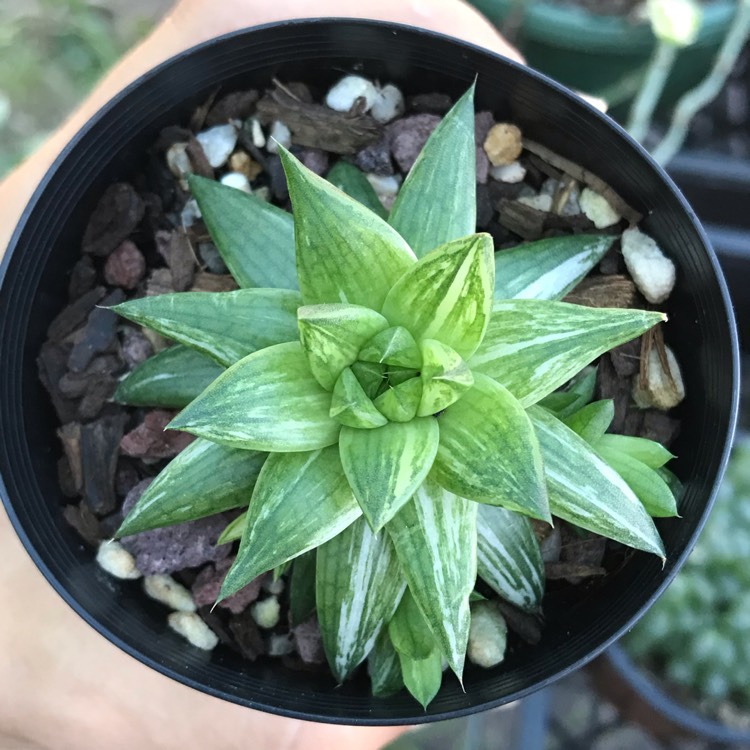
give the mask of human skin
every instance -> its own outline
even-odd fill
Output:
[[[405,731],[398,728],[334,727],[278,717],[239,707],[187,688],[140,664],[100,636],[72,611],[43,579],[16,537],[5,511],[0,509],[0,602],[0,750],[207,750],[340,750],[375,750]],[[63,126],[0,185],[0,258],[6,249],[14,227],[34,189],[64,146],[97,110],[126,85],[157,64],[192,45],[237,28],[291,18],[330,16],[363,17],[403,22],[460,37],[520,61],[520,57],[477,12],[458,0],[361,0],[356,5],[349,0],[222,0],[182,0],[146,40],[122,59]]]

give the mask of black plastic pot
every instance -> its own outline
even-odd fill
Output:
[[[230,35],[190,50],[139,80],[100,112],[66,149],[42,183],[26,211],[0,270],[0,436],[0,488],[15,528],[39,568],[64,599],[100,633],[144,663],[184,683],[227,700],[281,714],[321,721],[370,724],[419,722],[453,717],[518,699],[577,668],[603,650],[637,620],[667,584],[687,554],[703,522],[725,463],[737,409],[737,340],[732,314],[720,269],[691,210],[663,172],[616,125],[557,84],[477,47],[411,28],[373,22],[326,20],[272,25]],[[331,677],[288,671],[270,660],[249,664],[221,646],[209,655],[192,648],[167,629],[163,608],[143,597],[139,584],[114,582],[102,573],[63,519],[55,469],[58,452],[54,417],[37,378],[35,359],[50,320],[64,304],[66,274],[74,263],[87,217],[107,184],[129,175],[162,126],[186,120],[193,108],[219,86],[227,89],[268,85],[273,77],[327,85],[349,69],[401,85],[407,93],[441,91],[457,96],[478,76],[477,105],[520,125],[528,138],[539,141],[600,175],[647,217],[642,226],[663,245],[679,266],[679,284],[671,299],[668,337],[683,365],[689,397],[680,413],[685,428],[675,450],[680,457],[675,469],[687,486],[680,519],[659,524],[669,553],[665,568],[656,557],[639,554],[590,595],[549,607],[542,640],[536,647],[515,646],[500,669],[466,669],[466,692],[450,677],[425,713],[405,692],[385,700],[371,698],[365,675],[339,689]]]

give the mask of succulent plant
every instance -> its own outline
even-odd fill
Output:
[[[461,680],[470,628],[470,600],[478,574],[497,593],[523,610],[538,611],[544,587],[541,557],[528,517],[551,523],[553,516],[636,548],[664,556],[661,540],[648,512],[626,481],[588,443],[560,418],[561,411],[587,402],[574,390],[555,393],[604,351],[640,335],[666,318],[662,313],[628,309],[595,309],[558,302],[604,256],[614,238],[594,235],[547,239],[495,254],[490,235],[476,233],[473,88],[458,101],[430,138],[405,181],[387,219],[362,174],[342,161],[335,178],[350,196],[308,170],[280,146],[294,214],[212,181],[192,176],[190,186],[215,243],[241,290],[221,293],[178,293],[133,300],[115,307],[120,314],[177,342],[132,373],[117,391],[122,402],[184,408],[169,426],[198,436],[156,479],[122,523],[120,536],[247,506],[220,541],[241,540],[236,559],[224,580],[221,597],[228,597],[271,568],[279,572],[293,559],[291,618],[302,617],[315,606],[331,671],[341,681],[368,657],[374,693],[384,695],[404,684],[425,707],[439,689],[445,661]]]

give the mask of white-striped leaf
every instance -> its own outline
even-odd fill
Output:
[[[252,195],[209,179],[191,175],[189,179],[190,188],[199,206],[203,219],[216,246],[235,280],[242,287],[299,289],[295,260],[294,223],[291,214]]]
[[[439,690],[442,682],[442,656],[436,647],[426,659],[417,660],[399,653],[403,681],[405,686],[416,700],[426,709]]]
[[[420,417],[434,414],[445,409],[459,399],[464,392],[473,385],[474,380],[471,372],[465,362],[455,351],[438,341],[431,339],[424,339],[421,346],[423,363],[421,371],[421,377],[423,385],[421,399],[417,413]]]
[[[529,521],[518,513],[484,504],[479,506],[477,524],[477,557],[478,575],[500,596],[525,611],[538,612],[544,591],[544,567],[539,545]]]
[[[476,582],[477,570],[477,504],[456,496],[440,487],[434,479],[428,477],[411,499],[387,525],[411,593],[454,672],[461,679],[463,670],[470,622],[469,598]]]
[[[418,341],[422,339],[435,339],[449,346],[464,358],[468,358],[477,350],[489,324],[494,286],[493,245],[491,236],[487,234],[474,234],[442,245],[423,257],[403,275],[388,293],[381,312],[393,325],[406,327]]]
[[[117,533],[122,536],[202,518],[248,504],[257,478],[268,454],[254,451],[232,449],[200,439],[193,442],[168,464],[148,487],[124,520]]]
[[[340,160],[330,169],[325,178],[333,185],[362,204],[383,219],[387,219],[387,213],[372,186],[363,172],[351,163]]]
[[[572,235],[550,238],[523,244],[511,249],[499,251],[495,255],[495,299],[501,300],[514,299],[560,300],[579,283],[605,255],[614,242],[615,236],[591,235]]]
[[[390,422],[382,427],[368,430],[362,430],[345,426],[341,430],[339,445],[342,465],[355,496],[367,520],[375,531],[379,530],[391,519],[418,488],[432,467],[438,447],[439,433],[437,421],[431,417],[414,419],[405,423]]]
[[[476,157],[474,127],[474,86],[472,86],[451,109],[431,135],[404,182],[391,211],[389,222],[408,242],[419,258],[440,245],[472,233],[476,227]]]
[[[377,697],[387,697],[400,691],[404,686],[399,657],[390,639],[387,628],[383,627],[368,658],[368,674],[370,678],[373,695]]]
[[[377,215],[306,168],[285,149],[280,148],[292,203],[295,226],[297,269],[300,286],[305,304],[340,303],[358,304],[379,311],[389,289],[416,260],[414,254],[402,237]]]
[[[305,453],[274,453],[269,456],[258,478],[247,513],[246,525],[236,560],[226,577],[221,592],[222,599],[236,592],[259,575],[323,544],[340,533],[362,515],[343,473],[336,446]]]
[[[360,518],[338,535],[318,548],[316,568],[316,608],[325,650],[333,674],[341,682],[365,659],[372,649],[381,630],[392,619],[406,586],[391,540],[385,532],[374,534],[364,519]]]
[[[119,314],[210,357],[223,366],[229,366],[251,353],[272,345],[297,340],[299,336],[297,325],[297,310],[301,303],[301,297],[298,292],[280,289],[245,289],[231,292],[208,293],[202,292],[184,292],[145,297],[125,302],[112,308]]]
[[[329,415],[343,425],[363,429],[369,429],[385,425],[388,420],[381,414],[367,395],[354,374],[351,368],[345,368],[336,382],[332,396]]]
[[[610,451],[626,454],[653,469],[659,469],[675,457],[669,450],[659,443],[645,438],[632,436],[608,434],[601,437],[597,444],[597,449],[606,449]]]
[[[374,400],[375,407],[391,422],[409,422],[417,415],[417,411],[422,395],[422,380],[417,377],[413,377],[387,389]]]
[[[381,315],[373,310],[358,305],[344,304],[303,305],[298,311],[299,336],[315,379],[327,390],[332,390],[342,371],[356,361],[361,348],[372,336],[388,327],[388,321]]]
[[[377,363],[410,368],[419,368],[422,363],[419,347],[410,332],[402,326],[395,326],[380,332],[364,345],[359,354],[358,359],[365,362]]]
[[[654,523],[637,497],[617,472],[598,457],[583,439],[560,421],[540,407],[531,407],[528,411],[541,445],[550,499],[550,506],[554,515],[580,527],[635,548],[656,554],[664,559],[664,547]]]
[[[301,624],[312,615],[316,607],[316,564],[317,554],[315,549],[310,551],[294,559],[292,563],[292,571],[289,584],[289,610],[290,624],[293,628]]]
[[[563,384],[601,354],[640,335],[667,317],[661,313],[626,309],[592,308],[565,303],[536,300],[495,301],[489,327],[480,348],[468,363],[473,372],[482,372],[503,384],[525,406],[533,404]]]
[[[114,398],[118,403],[135,406],[146,406],[181,409],[195,398],[225,370],[208,357],[183,345],[174,345],[154,355],[138,366],[119,383]]]
[[[299,451],[314,450],[336,443],[341,425],[329,416],[331,395],[314,380],[300,343],[296,342],[276,345],[250,355],[228,369],[172,421],[170,428],[183,430],[232,447],[271,451]]]
[[[485,376],[476,373],[474,386],[439,417],[440,433],[440,444],[435,462],[435,476],[442,486],[457,495],[479,502],[502,506],[549,522],[550,516],[539,445],[530,421],[517,400],[504,387]]]
[[[607,399],[588,404],[563,420],[565,424],[589,444],[593,445],[604,435],[614,419],[614,403],[612,399]]]

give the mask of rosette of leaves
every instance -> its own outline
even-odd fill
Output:
[[[244,193],[195,176],[189,183],[212,237],[241,290],[223,293],[180,293],[133,300],[117,306],[117,312],[178,342],[134,371],[119,388],[119,401],[184,408],[170,425],[199,437],[154,480],[118,531],[121,536],[247,506],[247,511],[228,527],[221,541],[241,539],[237,557],[222,586],[223,599],[268,570],[282,571],[292,560],[291,616],[298,619],[316,609],[331,670],[342,681],[368,657],[374,693],[383,695],[404,685],[426,706],[440,687],[444,661],[462,679],[471,616],[469,602],[478,575],[501,596],[529,612],[540,609],[544,568],[528,518],[551,522],[553,515],[628,545],[663,556],[662,543],[649,514],[627,483],[569,425],[539,404],[603,352],[640,334],[665,318],[658,312],[580,307],[558,301],[603,257],[613,238],[598,236],[554,238],[494,254],[491,236],[475,233],[476,218],[473,90],[468,91],[441,122],[408,175],[387,217],[362,173],[341,162],[330,177],[342,190],[308,170],[281,147],[294,216]]]

